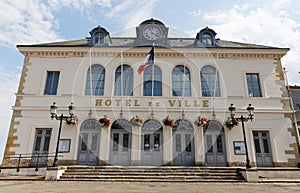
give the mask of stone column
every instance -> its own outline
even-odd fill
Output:
[[[131,165],[136,166],[140,165],[141,155],[141,125],[139,126],[133,126],[132,129],[132,139],[131,156]]]
[[[168,126],[163,126],[163,165],[172,165],[173,156],[172,141],[172,127]]]
[[[109,163],[109,156],[110,138],[110,127],[101,127],[101,132],[100,145],[99,152],[100,150],[99,159],[99,165],[108,165]]]
[[[205,153],[203,132],[203,127],[196,127],[194,139],[195,151],[195,165],[199,165],[200,166],[204,165],[205,159]]]

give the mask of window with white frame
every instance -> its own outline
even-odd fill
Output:
[[[246,73],[246,78],[248,90],[248,96],[251,97],[262,97],[261,89],[260,84],[259,74],[257,73]]]
[[[116,69],[115,76],[115,84],[114,95],[117,96],[132,96],[133,94],[133,72],[132,68],[128,65],[121,65]]]
[[[105,73],[105,71],[104,67],[98,64],[94,64],[89,68],[87,72],[86,87],[85,94],[87,95],[91,95],[100,96],[104,94]]]
[[[187,67],[182,65],[177,65],[179,66],[174,67],[172,71],[172,84],[173,96],[191,96],[191,82],[190,71]]]
[[[152,96],[153,93],[153,96],[162,96],[162,74],[161,70],[158,66],[150,65],[149,67],[148,65],[144,71],[144,96]],[[152,84],[154,84],[154,86],[152,89]],[[154,79],[151,77],[154,76]],[[153,68],[154,66],[154,70]]]
[[[205,66],[201,69],[200,73],[201,81],[201,86],[202,96],[205,97],[220,97],[220,86],[219,81],[218,72],[215,67],[211,66]]]
[[[44,91],[44,95],[56,95],[57,93],[57,91],[59,79],[60,72],[58,71],[47,71],[47,77]]]

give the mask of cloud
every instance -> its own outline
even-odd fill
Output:
[[[159,0],[154,0],[150,1],[146,0],[125,0],[113,7],[111,9],[107,14],[106,16],[111,19],[116,19],[120,20],[121,17],[124,25],[124,28],[131,28],[139,25],[141,21],[145,20],[146,19],[150,19],[152,15],[155,6]]]
[[[300,71],[299,63],[298,62],[300,58],[300,21],[290,16],[290,11],[285,10],[285,7],[290,6],[291,0],[277,0],[272,2],[272,4],[265,5],[257,4],[245,4],[240,6],[236,5],[229,9],[225,10],[219,10],[211,12],[195,11],[192,14],[196,17],[201,17],[208,23],[213,23],[210,27],[216,31],[221,39],[260,44],[279,47],[290,47],[291,51],[282,59],[283,65],[291,72],[287,74],[291,84],[300,83],[298,71]],[[293,72],[297,72],[297,74],[290,74]]]
[[[46,42],[57,41],[63,39],[59,35],[59,21],[55,13],[64,9],[79,11],[81,15],[91,18],[91,13],[93,13],[95,7],[99,8],[100,12],[104,19],[109,20],[114,20],[121,28],[131,28],[138,25],[142,20],[150,18],[152,14],[152,11],[158,1],[159,0],[146,1],[148,0],[127,0],[123,1],[101,0],[50,0],[46,1],[40,0],[30,0],[26,1],[22,0],[3,0],[0,5],[1,12],[0,13],[0,46],[12,48],[17,44],[32,44]]]
[[[6,47],[13,47],[17,44],[28,44],[44,42],[60,39],[55,31],[57,27],[57,22],[54,17],[54,16],[49,8],[39,0],[30,0],[26,1],[12,0],[2,0],[0,7],[1,10],[0,15],[0,29],[1,33],[0,38],[0,45]]]
[[[96,5],[97,6],[104,8],[111,7],[112,5],[112,4],[111,0],[63,0],[65,1],[57,0],[48,0],[48,3],[52,10],[55,11],[59,10],[62,8],[70,8],[75,10],[79,10],[81,13],[82,14],[89,14],[89,9]]]

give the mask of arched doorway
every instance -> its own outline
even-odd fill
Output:
[[[203,130],[204,134],[205,152],[205,164],[208,166],[227,166],[226,150],[224,129],[221,123],[215,120],[210,120],[208,126],[204,127]]]
[[[88,119],[82,123],[80,130],[79,142],[77,164],[82,165],[98,165],[99,159],[99,154],[100,134],[101,125],[97,120],[93,119]]]
[[[127,166],[131,165],[131,142],[132,134],[131,136],[132,131],[132,127],[131,123],[127,120],[123,119],[119,119],[115,121],[114,122],[111,127],[110,158],[110,165],[116,165]]]
[[[162,142],[163,140],[162,125],[156,120],[151,119],[146,121],[145,122],[142,127],[141,146],[141,165],[146,166],[159,166],[163,164],[163,149]]]
[[[195,164],[194,137],[194,130],[192,125],[189,121],[185,120],[181,119],[183,120],[178,120],[176,121],[172,130],[173,148],[173,165],[191,166]]]

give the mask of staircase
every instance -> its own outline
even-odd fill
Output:
[[[182,182],[185,183],[210,182],[245,182],[244,178],[240,175],[237,168],[215,167],[188,167],[180,166],[164,167],[126,166],[69,166],[63,174],[59,180],[60,181],[87,181],[110,182],[153,182],[176,183]]]

